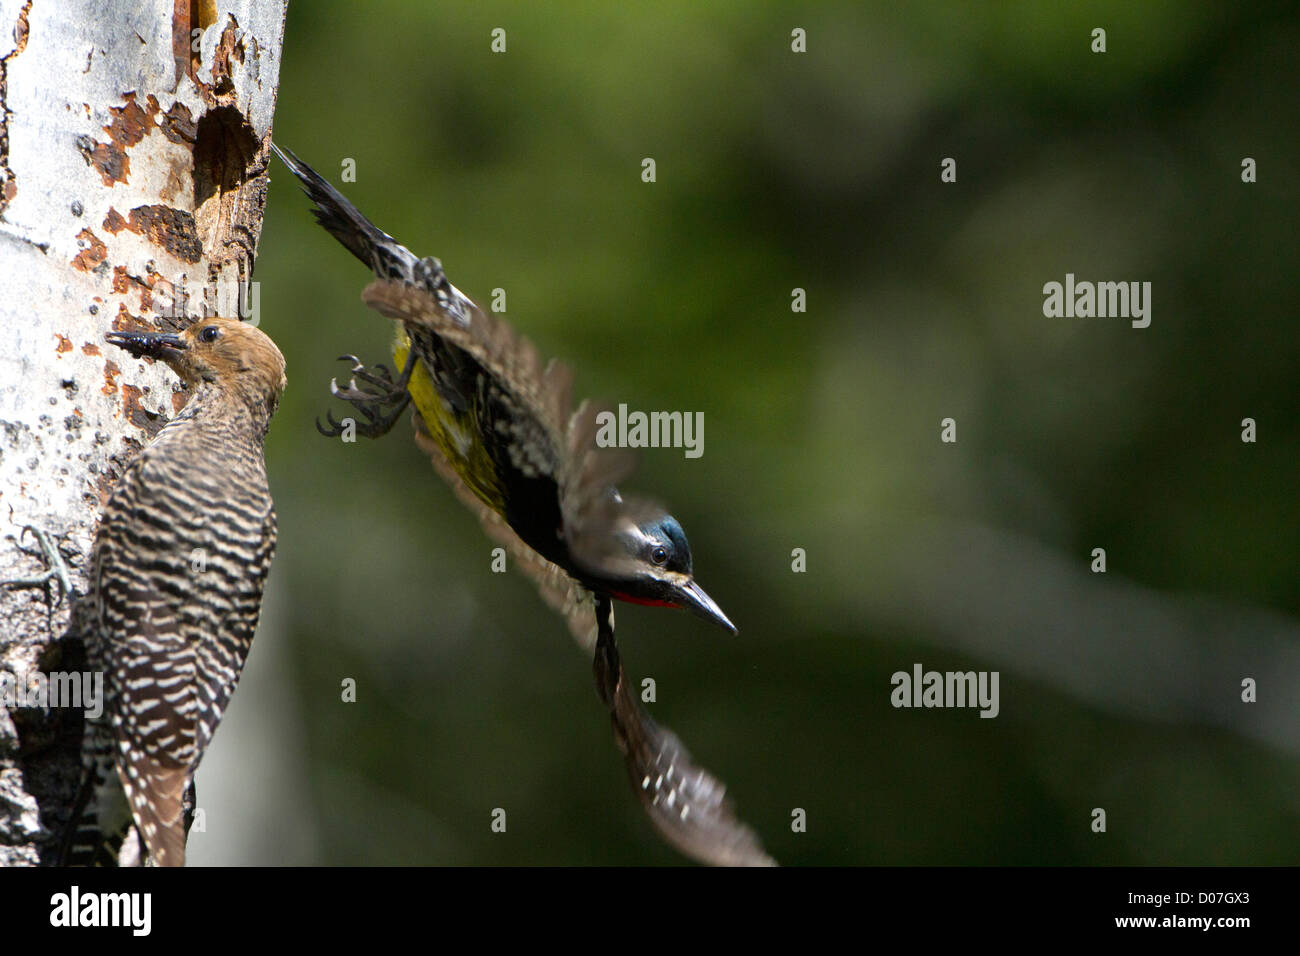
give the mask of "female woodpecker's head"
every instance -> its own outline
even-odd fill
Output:
[[[180,333],[132,331],[107,333],[108,342],[126,350],[138,358],[146,357],[163,361],[191,388],[211,382],[222,392],[242,398],[255,407],[264,406],[268,417],[274,412],[286,384],[285,360],[274,342],[256,327],[235,319],[215,317],[199,320]]]
[[[679,522],[669,514],[663,514],[635,523],[629,521],[616,531],[619,543],[626,552],[624,559],[617,562],[619,575],[610,592],[615,598],[635,603],[665,605],[685,608],[705,619],[721,625],[735,634],[737,629],[720,608],[694,580],[690,547]]]

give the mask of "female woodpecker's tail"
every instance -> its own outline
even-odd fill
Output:
[[[122,845],[132,826],[132,817],[114,762],[112,733],[105,722],[88,723],[83,752],[83,775],[71,815],[64,830],[57,861],[60,866],[117,866]]]

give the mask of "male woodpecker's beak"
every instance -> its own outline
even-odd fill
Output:
[[[679,604],[704,619],[720,625],[729,630],[733,635],[738,634],[738,630],[712,598],[695,582],[690,583],[675,590],[675,596]]]
[[[137,358],[148,357],[156,359],[164,358],[170,353],[185,351],[188,347],[183,337],[172,333],[150,332],[126,332],[114,331],[107,333],[106,338],[110,343],[128,351]]]

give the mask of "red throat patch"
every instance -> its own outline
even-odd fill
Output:
[[[627,603],[636,604],[646,606],[655,606],[677,608],[680,606],[670,601],[638,597],[615,591],[611,591],[611,596]]]

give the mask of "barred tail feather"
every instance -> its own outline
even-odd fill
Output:
[[[111,743],[106,747],[96,746],[92,730],[84,755],[82,779],[69,820],[64,829],[57,860],[59,866],[93,866],[116,867],[125,838],[132,829],[132,817],[112,758]]]
[[[166,766],[147,755],[124,749],[123,757],[127,762],[127,797],[147,850],[149,864],[157,866],[184,866],[187,834],[185,799],[189,778],[187,768]]]

